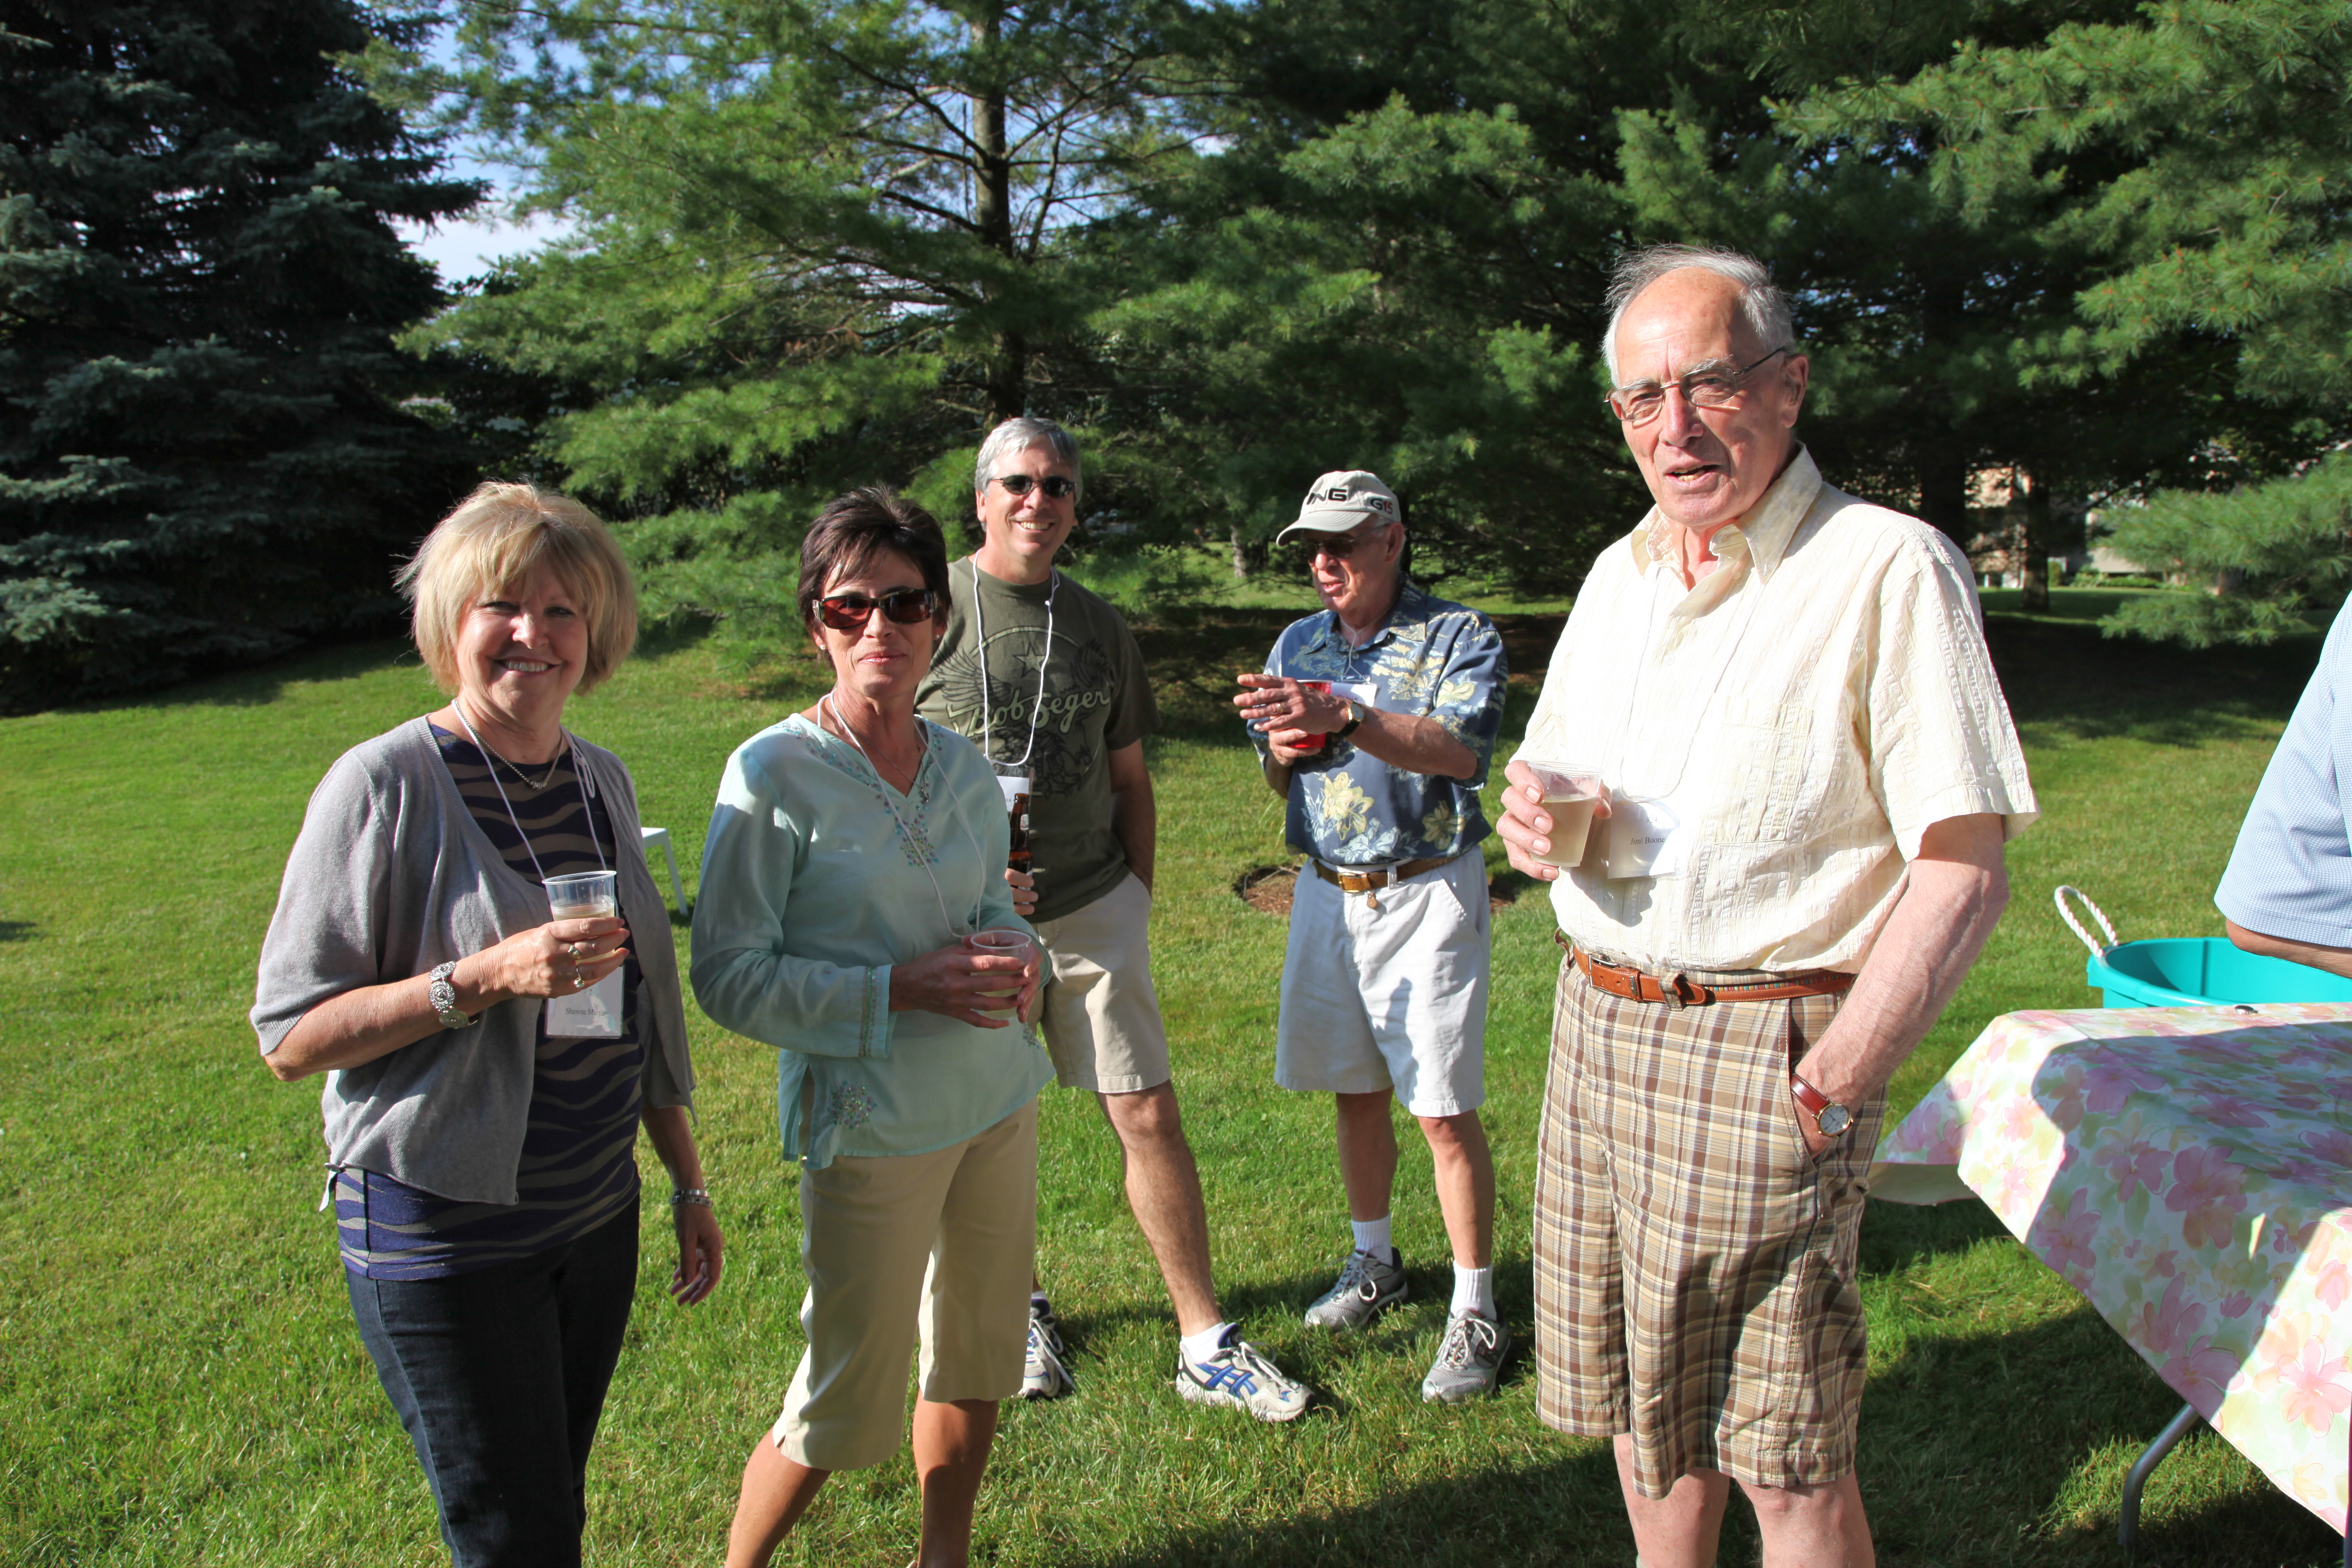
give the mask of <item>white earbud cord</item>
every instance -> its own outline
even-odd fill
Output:
[[[980,570],[974,556],[968,561],[972,579],[975,635],[979,656],[981,697],[983,727],[982,752],[994,766],[996,762],[991,744],[991,714],[988,693],[989,682],[987,647]],[[1033,753],[1051,655],[1055,599],[1058,593],[1059,573],[1052,572],[1045,604],[1045,651],[1039,662],[1037,693],[1033,707],[1028,742],[1020,760],[1003,765],[1018,770],[1026,767]]]

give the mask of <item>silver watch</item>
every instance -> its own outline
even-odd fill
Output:
[[[428,973],[428,999],[440,1023],[445,1028],[458,1029],[471,1026],[477,1019],[457,1009],[457,996],[450,977],[457,964],[454,961],[441,963]]]

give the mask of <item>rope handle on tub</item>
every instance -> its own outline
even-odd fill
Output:
[[[2071,885],[2060,885],[2053,894],[2053,901],[2063,921],[2095,958],[2103,957],[2108,950],[2118,944],[2119,939],[2114,926],[2097,904],[2084,890]],[[2105,946],[2098,943],[2068,907],[2065,896],[2071,893],[2080,900],[2106,938]]]

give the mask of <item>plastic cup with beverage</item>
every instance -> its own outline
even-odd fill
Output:
[[[551,877],[543,884],[554,920],[575,920],[614,917],[617,913],[616,885],[617,873],[610,869]]]
[[[993,956],[1011,957],[1019,960],[1025,968],[1034,952],[1034,942],[1027,932],[1013,928],[990,928],[974,933],[965,939],[967,946],[975,952]],[[1017,998],[1022,986],[1022,977],[1016,974],[1005,977],[1009,984],[1008,989],[984,991],[982,995],[992,998]],[[1001,1007],[985,1006],[979,1009],[985,1016],[1011,1019],[1017,1014],[1017,1004],[1008,1002]]]
[[[1567,869],[1582,862],[1595,807],[1607,793],[1598,768],[1579,763],[1523,759],[1542,795],[1541,809],[1552,819],[1549,851],[1532,858]]]
[[[1330,751],[1333,738],[1329,732],[1308,736],[1304,743],[1295,749],[1308,754],[1317,754]],[[1328,695],[1333,690],[1333,683],[1328,680],[1299,679],[1295,682],[1302,689]]]

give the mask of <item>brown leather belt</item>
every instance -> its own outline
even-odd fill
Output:
[[[1360,872],[1337,870],[1318,860],[1311,861],[1317,873],[1322,879],[1339,886],[1345,892],[1366,893],[1444,867],[1458,857],[1415,859],[1381,869]]]
[[[1627,999],[1677,1007],[1710,1005],[1718,1001],[1764,1001],[1842,993],[1850,988],[1855,976],[1848,973],[1826,971],[1803,972],[1775,980],[1748,983],[1702,984],[1678,973],[1661,979],[1638,969],[1609,963],[1575,948],[1563,933],[1554,931],[1554,942],[1571,955],[1577,966],[1599,990]]]

